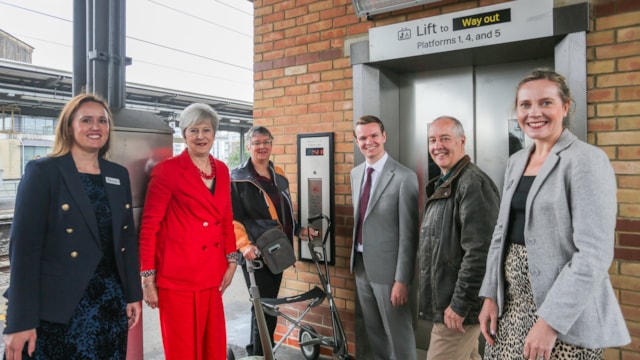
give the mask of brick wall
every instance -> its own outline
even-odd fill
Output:
[[[367,33],[369,28],[504,2],[504,0],[482,0],[478,1],[450,0],[375,16],[369,20],[354,16],[351,0],[255,0],[254,124],[267,126],[273,133],[275,140],[273,161],[285,169],[291,181],[293,196],[297,199],[296,133],[334,132],[335,136],[335,181],[336,266],[331,268],[332,283],[336,299],[348,337],[350,353],[355,354],[355,285],[348,266],[353,221],[349,180],[349,172],[353,166],[352,117],[352,75],[349,59],[346,54],[349,41]],[[617,174],[619,211],[616,241],[616,259],[612,265],[611,274],[634,340],[627,348],[606,350],[605,359],[640,359],[640,262],[640,136],[640,0],[600,0],[593,7],[592,31],[588,35],[588,142],[598,145],[608,153]],[[305,262],[297,262],[296,269],[285,272],[281,296],[293,295],[308,290],[319,282],[315,269]],[[332,335],[327,306],[320,306],[304,318],[323,334]],[[286,328],[286,322],[280,319],[276,337],[281,336]],[[294,316],[301,310],[298,305],[285,310]],[[297,347],[297,331],[286,342]]]
[[[255,11],[254,124],[268,127],[274,135],[273,161],[284,168],[290,180],[293,198],[297,200],[297,166],[296,162],[297,140],[296,134],[326,132],[334,132],[335,188],[335,267],[331,267],[331,277],[336,303],[346,329],[351,353],[355,353],[355,327],[354,318],[355,302],[354,281],[348,270],[349,253],[351,244],[352,212],[350,201],[349,172],[353,165],[352,118],[352,72],[349,59],[344,53],[345,38],[367,32],[372,23],[361,21],[354,15],[350,0],[331,0],[327,1],[307,0],[256,0],[254,4]],[[296,295],[308,290],[319,283],[317,272],[310,262],[297,262],[295,270],[286,270],[280,296]],[[320,305],[304,318],[306,323],[312,323],[316,330],[325,335],[332,336],[331,319],[326,305]],[[280,319],[276,335],[277,340],[285,332],[287,323]],[[297,346],[298,335],[296,330],[287,341],[288,345]],[[299,306],[291,306],[285,311],[296,317],[301,310]]]
[[[600,1],[593,8],[593,18],[591,29],[587,37],[588,81],[588,141],[607,151],[617,176],[618,186],[618,218],[616,236],[615,259],[609,271],[632,337],[632,343],[621,349],[608,349],[604,355],[607,360],[622,359],[627,360],[640,359],[640,265],[640,1],[623,1]]]

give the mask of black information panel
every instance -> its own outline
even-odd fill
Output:
[[[299,134],[297,139],[298,169],[298,207],[299,223],[303,226],[309,225],[320,231],[317,236],[323,237],[327,230],[326,223],[320,220],[308,225],[308,218],[323,214],[334,220],[334,200],[333,133]],[[312,261],[307,239],[299,239],[298,248],[298,260]],[[329,263],[333,265],[335,258],[335,247],[334,240],[336,235],[332,233],[327,241],[326,248]]]

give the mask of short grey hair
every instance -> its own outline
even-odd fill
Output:
[[[183,138],[186,138],[186,129],[193,126],[209,121],[215,133],[217,133],[218,126],[220,121],[219,116],[215,110],[209,105],[202,103],[195,103],[186,107],[180,115],[179,124]]]
[[[437,117],[435,120],[433,120],[432,124],[440,120],[449,120],[453,122],[454,124],[454,134],[459,138],[465,137],[464,129],[462,123],[456,118],[451,116],[445,115]]]
[[[262,126],[253,126],[247,131],[246,136],[248,143],[252,140],[251,139],[257,135],[261,135],[268,136],[273,141],[273,137],[271,133],[266,127]]]

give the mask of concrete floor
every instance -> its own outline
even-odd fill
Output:
[[[232,348],[237,360],[239,360],[246,356],[245,346],[248,342],[250,329],[250,310],[251,304],[242,273],[242,269],[238,268],[231,284],[223,296],[225,311],[228,345]],[[164,360],[164,358],[158,312],[143,304],[142,335],[143,347],[132,345],[136,349],[135,353],[143,353],[143,360]],[[305,360],[300,350],[289,347],[281,347],[275,354],[276,360]],[[6,299],[0,295],[0,331],[3,330],[4,321],[6,313]],[[6,290],[9,282],[9,272],[0,273],[0,294]],[[0,354],[4,354],[4,343],[0,340]],[[129,360],[141,360],[134,358]]]
[[[227,289],[223,295],[223,299],[225,310],[228,346],[232,348],[237,359],[241,359],[246,356],[245,345],[249,342],[250,324],[250,314],[251,304],[249,296],[240,267],[238,267],[232,283]],[[144,360],[164,360],[158,313],[157,311],[143,305],[143,340]],[[305,359],[300,350],[289,347],[282,347],[275,353],[275,358],[279,360],[290,360]]]

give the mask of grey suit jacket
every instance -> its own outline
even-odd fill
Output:
[[[558,333],[558,339],[567,343],[589,348],[599,348],[625,345],[631,341],[607,272],[613,259],[617,204],[616,199],[616,180],[608,158],[604,152],[593,146],[580,141],[569,130],[564,130],[533,182],[526,203],[525,235],[531,284],[539,316],[549,323]],[[503,263],[506,255],[504,244],[508,228],[510,206],[513,195],[523,173],[533,146],[513,155],[509,160],[505,176],[503,195],[499,214],[487,260],[487,267],[480,295],[497,301],[501,315],[504,308],[504,284]]]
[[[375,187],[372,191],[363,224],[363,257],[367,275],[372,282],[383,284],[393,284],[395,280],[409,285],[414,275],[414,266],[418,240],[418,183],[416,173],[390,157],[388,157]],[[352,199],[354,211],[354,221],[357,225],[359,218],[359,198],[365,167],[365,162],[352,169],[351,176]],[[354,227],[351,262],[351,271],[353,272],[354,265],[356,226]]]

